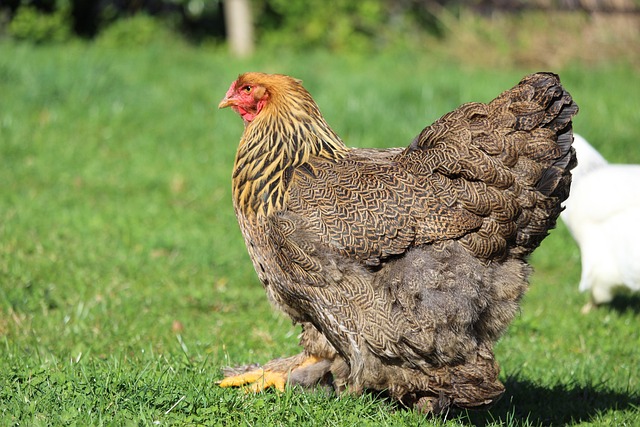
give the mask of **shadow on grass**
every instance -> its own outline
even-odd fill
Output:
[[[637,315],[640,314],[640,294],[625,293],[620,295],[615,296],[613,300],[609,305],[610,309],[611,309],[620,313],[625,313],[629,312],[633,313]]]
[[[621,411],[640,408],[640,395],[629,394],[608,390],[603,386],[556,385],[549,388],[534,384],[528,381],[515,378],[511,378],[505,382],[506,393],[498,403],[488,411],[469,411],[464,418],[476,426],[484,426],[497,423],[506,424],[516,423],[534,425],[553,426],[593,421],[600,414],[615,410]]]

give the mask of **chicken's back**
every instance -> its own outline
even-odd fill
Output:
[[[400,161],[424,182],[450,209],[471,213],[480,220],[480,225],[461,238],[461,243],[477,257],[487,260],[515,257],[524,258],[535,249],[554,226],[562,209],[561,204],[568,197],[571,180],[571,170],[576,164],[575,153],[572,147],[572,119],[579,109],[569,94],[561,85],[557,75],[549,73],[538,73],[526,77],[515,87],[503,93],[488,104],[474,103],[466,104],[446,115],[424,130],[403,153]]]

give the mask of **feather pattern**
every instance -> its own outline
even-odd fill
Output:
[[[515,316],[530,270],[525,260],[554,226],[568,193],[575,159],[572,142],[571,120],[578,108],[554,74],[540,73],[525,77],[519,84],[487,104],[467,103],[428,126],[405,149],[349,149],[328,125],[311,97],[298,80],[286,76],[246,73],[233,84],[228,95],[246,89],[248,101],[222,100],[242,111],[252,111],[238,149],[232,183],[236,215],[255,268],[271,301],[304,327],[301,342],[306,352],[332,362],[315,371],[318,377],[329,373],[335,390],[385,390],[404,403],[437,412],[449,406],[478,407],[493,402],[503,391],[491,348]],[[260,98],[250,98],[253,87]],[[295,373],[295,364],[286,368]]]

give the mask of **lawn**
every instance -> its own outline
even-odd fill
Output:
[[[579,313],[588,296],[578,293],[579,252],[562,223],[531,258],[536,271],[520,314],[496,348],[508,392],[490,412],[460,412],[435,420],[397,407],[377,396],[335,398],[321,393],[269,392],[256,395],[216,387],[223,366],[267,360],[297,352],[297,328],[270,307],[250,263],[231,207],[230,174],[243,123],[233,112],[214,108],[238,73],[247,70],[282,72],[302,78],[332,125],[350,146],[405,146],[426,125],[467,100],[487,101],[535,69],[490,69],[458,67],[433,58],[402,54],[372,57],[318,54],[260,54],[249,60],[233,59],[214,49],[177,46],[117,51],[84,44],[46,47],[0,44],[0,305],[0,425],[318,425],[322,426],[399,425],[638,425],[640,421],[640,297],[626,296],[586,316]],[[576,64],[556,71],[582,108],[574,127],[611,161],[640,163],[640,73],[629,66],[612,64],[586,68]]]

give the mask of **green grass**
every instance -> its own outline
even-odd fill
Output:
[[[496,349],[508,393],[490,412],[448,414],[446,419],[428,419],[375,396],[337,398],[319,393],[269,392],[254,396],[215,387],[222,366],[267,360],[297,352],[297,328],[270,307],[252,268],[235,222],[230,199],[230,171],[243,124],[235,114],[214,108],[237,73],[247,70],[279,71],[302,78],[335,130],[352,146],[404,146],[424,126],[461,103],[472,100],[487,101],[537,68],[488,70],[441,65],[433,58],[406,54],[384,55],[376,58],[331,56],[326,54],[258,56],[250,60],[234,60],[217,51],[179,46],[133,51],[118,51],[82,45],[37,48],[1,43],[0,47],[0,425],[373,425],[562,425],[566,424],[633,425],[640,423],[640,365],[639,298],[630,296],[585,317],[578,312],[588,297],[578,293],[579,253],[562,224],[532,257],[536,272],[520,314]],[[577,65],[557,71],[582,108],[574,126],[611,160],[640,163],[640,108],[640,80],[637,70],[619,64],[584,69]]]

